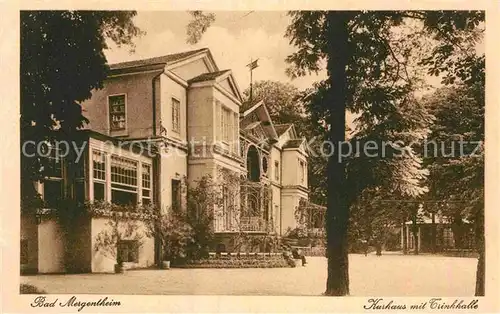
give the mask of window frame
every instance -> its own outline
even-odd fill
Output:
[[[96,195],[95,190],[95,185],[96,183],[101,184],[104,186],[104,195],[103,199],[99,199],[99,201],[106,201],[110,198],[111,198],[110,194],[108,197],[107,188],[108,184],[107,183],[107,171],[108,167],[107,162],[107,153],[100,150],[94,149],[91,150],[92,172],[91,177],[92,181],[92,183],[91,181],[93,191],[94,191],[92,199],[94,201],[96,200],[95,195]],[[96,152],[102,154],[103,160],[104,169],[102,170],[99,169],[98,171],[102,171],[104,175],[104,179],[98,178],[97,179],[94,175],[96,172],[95,162],[94,158]]]
[[[221,108],[219,111],[218,123],[220,132],[220,139],[222,143],[229,145],[233,135],[233,122],[232,120],[234,115],[232,110],[228,107],[224,105],[221,101],[217,100],[217,107]]]
[[[277,160],[274,161],[274,165],[275,171],[274,178],[276,181],[280,181],[280,162]]]
[[[141,167],[141,164],[139,160],[135,160],[131,158],[126,157],[114,154],[110,155],[110,163],[109,167],[110,171],[110,185],[111,195],[109,196],[111,203],[116,204],[120,204],[113,202],[113,191],[117,191],[126,193],[135,194],[135,205],[139,204],[140,200],[140,195],[139,191],[142,183],[142,176],[139,181],[139,167]],[[121,159],[127,162],[135,163],[135,179],[133,176],[127,175],[127,169],[124,169],[126,173],[113,173],[113,159]],[[135,180],[135,185],[129,183],[121,182],[113,180],[113,174],[116,176],[127,178]],[[118,188],[116,185],[119,185]]]
[[[144,204],[143,199],[149,200],[149,204],[153,204],[154,200],[154,188],[155,184],[154,171],[152,163],[140,158],[136,158],[118,153],[110,152],[101,148],[91,147],[89,154],[89,161],[91,164],[89,167],[89,183],[92,193],[89,193],[89,199],[92,201],[102,201],[117,204],[113,197],[113,191],[132,193],[136,195],[136,201],[129,205],[139,205]],[[96,199],[95,184],[102,184],[104,188],[104,199]],[[121,159],[127,162],[131,162],[135,165],[135,169],[125,169],[120,163],[116,164],[116,161],[120,162]],[[95,168],[95,159],[99,154],[102,159],[103,167]],[[146,178],[146,171],[142,172],[147,166],[149,169],[149,178]],[[135,185],[123,181],[123,179],[132,179]],[[115,170],[119,172],[112,172],[114,166],[119,168]],[[149,180],[149,188],[145,183]],[[135,176],[131,175],[135,170]],[[98,171],[101,175],[95,175]]]
[[[54,173],[50,173],[49,175],[44,178],[43,185],[43,194],[42,192],[44,202],[47,206],[49,208],[57,207],[57,202],[63,200],[65,195],[64,190],[64,157],[55,158],[60,155],[57,155],[53,156],[53,151],[54,153],[57,148],[50,143],[47,143],[47,146],[50,150],[50,154],[46,157],[49,162],[46,163],[51,164],[54,159],[55,164],[59,163],[59,176],[53,176]],[[59,183],[59,199],[50,199],[56,203],[54,204],[50,204],[47,202],[46,189],[46,182],[55,183]]]
[[[171,179],[171,205],[173,210],[176,211],[180,211],[182,208],[182,183],[180,179],[176,179],[175,178]],[[174,200],[178,201],[177,202],[176,201],[174,205]]]
[[[107,96],[107,101],[108,119],[108,123],[110,132],[115,132],[126,131],[128,126],[127,119],[127,114],[128,110],[127,106],[128,102],[128,98],[126,93],[119,93],[117,94],[111,94]],[[115,128],[113,127],[112,118],[113,114],[111,106],[110,98],[114,97],[118,97],[123,95],[124,99],[124,113],[123,111],[124,119],[124,127],[122,128]]]
[[[153,197],[152,199],[153,193],[153,180],[152,165],[148,163],[142,162],[140,162],[141,172],[141,183],[140,187],[141,191],[141,196],[140,200],[141,204],[146,205],[143,200],[149,200],[149,204],[153,204]],[[149,180],[145,180],[145,173],[144,171],[145,167],[149,168]],[[149,187],[145,187],[145,182],[149,182]],[[148,191],[149,195],[147,197],[144,193],[144,191]]]
[[[180,134],[181,126],[181,102],[177,97],[171,96],[171,111],[172,127],[172,131],[178,134]],[[176,103],[178,107],[176,109],[176,113],[174,110],[174,103]]]
[[[121,261],[125,263],[139,263],[140,248],[139,241],[134,239],[123,239],[125,240],[121,240],[117,243],[118,251],[118,255],[121,256]],[[122,250],[126,247],[127,257],[128,258],[124,258],[124,254]],[[135,258],[130,258],[131,255],[135,255]]]

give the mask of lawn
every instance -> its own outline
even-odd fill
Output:
[[[21,283],[31,284],[49,293],[60,294],[110,294],[199,295],[320,295],[325,291],[326,273],[326,258],[318,257],[310,257],[306,267],[269,269],[181,269],[159,270],[139,270],[129,271],[124,274],[37,275],[21,277]],[[474,296],[476,259],[427,255],[414,256],[410,255],[389,254],[378,257],[372,254],[367,256],[361,255],[349,255],[351,296]]]

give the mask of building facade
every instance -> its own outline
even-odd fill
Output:
[[[437,214],[433,222],[431,217],[424,216],[419,219],[416,224],[410,221],[405,223],[405,228],[401,228],[401,248],[406,247],[408,251],[412,252],[418,248],[418,252],[428,252],[432,253],[443,252],[451,250],[475,250],[475,243],[473,225],[469,222],[464,220],[459,224],[454,224]]]
[[[281,236],[297,225],[294,213],[300,201],[308,199],[307,156],[304,139],[299,138],[293,124],[274,125],[264,102],[244,106],[242,94],[230,70],[219,70],[208,48],[159,57],[111,65],[109,74],[102,89],[93,91],[90,99],[82,103],[84,114],[90,121],[86,135],[87,145],[83,154],[81,185],[72,189],[84,200],[126,204],[153,203],[166,210],[185,201],[182,186],[184,178],[190,185],[208,174],[216,179],[222,170],[248,179],[248,185],[238,187],[242,196],[230,212],[219,207],[220,215],[215,215],[214,228],[222,243],[225,236],[238,231],[253,233],[271,233]],[[43,215],[35,221],[30,217],[23,217],[21,229],[21,263],[23,267],[43,273],[68,271],[62,261],[67,244],[58,229],[59,225],[56,219]],[[115,261],[93,250],[96,235],[105,228],[106,218],[89,218],[75,230],[77,245],[73,251],[76,271],[111,272]],[[131,267],[147,267],[157,262],[154,240],[150,238],[130,256]],[[67,191],[61,185],[64,180],[62,176],[53,180],[38,184],[37,189],[46,200],[62,191],[62,198]],[[125,149],[135,145],[141,149]],[[248,210],[237,210],[244,207]]]

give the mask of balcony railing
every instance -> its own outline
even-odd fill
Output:
[[[274,228],[274,224],[272,220],[265,220],[264,218],[256,216],[248,216],[244,217],[240,217],[239,222],[235,219],[231,223],[223,217],[215,217],[214,222],[215,232],[275,232]]]
[[[264,232],[268,231],[269,222],[264,219],[260,217],[240,217],[240,225],[241,231],[252,232]]]

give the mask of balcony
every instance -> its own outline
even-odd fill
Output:
[[[241,231],[246,232],[268,232],[270,227],[272,226],[272,222],[268,221],[267,221],[261,217],[253,216],[255,217],[240,217],[240,225]]]
[[[264,218],[255,216],[246,217],[240,217],[239,222],[235,221],[231,223],[222,217],[215,217],[214,222],[215,232],[273,232],[273,220],[265,220]]]

